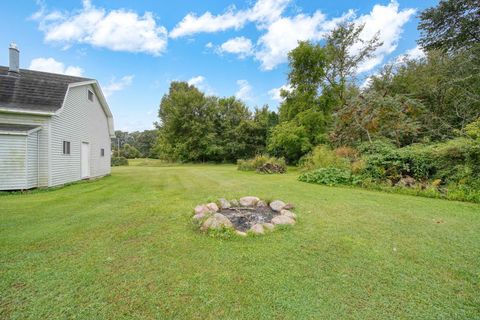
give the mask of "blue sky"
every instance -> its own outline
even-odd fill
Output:
[[[4,49],[0,51],[0,65],[8,65],[8,43],[16,42],[21,52],[21,67],[53,72],[80,75],[98,80],[102,86],[115,118],[116,129],[132,131],[151,128],[153,122],[158,120],[157,113],[161,97],[167,92],[171,80],[189,81],[208,93],[223,96],[235,95],[245,101],[250,108],[267,104],[274,110],[279,106],[278,88],[285,85],[287,71],[286,54],[300,40],[322,41],[323,36],[339,21],[350,20],[365,24],[363,37],[367,39],[378,31],[384,44],[376,53],[375,57],[360,68],[360,81],[389,61],[405,53],[415,57],[423,53],[416,48],[418,12],[439,2],[431,0],[363,1],[262,0],[236,1],[225,0],[137,1],[118,0],[64,1],[45,0],[41,1],[0,1],[0,44]]]

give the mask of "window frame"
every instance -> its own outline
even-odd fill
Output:
[[[87,100],[93,103],[95,100],[95,95],[93,91],[89,89],[87,89]],[[90,95],[91,97],[93,99],[90,99]]]
[[[62,143],[62,149],[63,155],[71,155],[71,142],[66,140],[63,140]]]
[[[106,149],[102,148],[100,150],[100,156],[103,157],[105,156],[105,150]]]

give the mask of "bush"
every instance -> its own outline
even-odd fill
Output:
[[[270,157],[265,155],[258,155],[253,158],[246,160],[241,159],[237,160],[237,166],[238,170],[245,171],[256,171],[259,173],[285,173],[287,169],[285,159],[281,158]]]
[[[286,121],[281,123],[273,128],[268,139],[267,149],[270,154],[279,157],[283,157],[291,164],[296,164],[301,157],[310,151],[312,146],[309,141],[308,134],[305,128],[290,121]]]
[[[111,160],[111,166],[128,166],[128,160],[124,157],[112,157]]]
[[[344,169],[349,169],[349,161],[346,159],[336,154],[331,148],[326,145],[319,145],[314,148],[312,152],[305,156],[301,159],[299,164],[301,168],[305,171],[307,171],[321,168],[334,167]]]
[[[335,149],[334,152],[337,156],[352,161],[356,160],[358,157],[358,151],[351,147],[346,146],[342,146]]]
[[[358,176],[353,175],[350,171],[346,169],[342,169],[334,167],[328,167],[326,168],[322,168],[309,172],[304,173],[299,176],[298,180],[305,182],[319,184],[323,184],[331,186],[338,185],[355,185],[361,182]]]

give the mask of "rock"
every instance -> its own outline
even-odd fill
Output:
[[[283,201],[277,200],[275,200],[270,203],[270,208],[275,211],[280,212],[286,205]]]
[[[289,203],[287,203],[284,207],[283,209],[290,210],[294,209],[295,207],[293,204]]]
[[[264,222],[263,227],[268,230],[272,230],[274,229],[274,225],[271,223],[265,223]]]
[[[240,206],[239,205],[239,202],[235,199],[231,200],[230,201],[231,206],[236,207]]]
[[[247,236],[247,233],[245,232],[241,232],[243,231],[236,230],[235,233],[240,236],[245,237]]]
[[[262,224],[256,224],[252,226],[249,231],[250,231],[255,234],[264,234],[264,228]]]
[[[221,209],[227,209],[231,207],[231,203],[227,200],[223,198],[221,198],[217,201],[219,201]]]
[[[257,197],[252,196],[248,196],[246,197],[241,197],[239,201],[241,206],[246,207],[250,207],[255,206],[255,204],[261,200]]]
[[[193,217],[194,220],[199,220],[203,219],[206,215],[206,213],[202,212],[201,213],[195,214]]]
[[[201,230],[205,231],[209,229],[220,229],[224,227],[229,228],[233,227],[233,225],[231,221],[226,217],[222,214],[218,213],[215,213],[205,221],[202,225]]]
[[[280,214],[291,218],[294,219],[298,218],[297,217],[296,214],[288,210],[283,209],[283,210],[280,211]]]
[[[408,176],[406,176],[402,178],[397,182],[397,186],[408,187],[412,187],[414,186],[416,181],[415,180],[414,178],[407,175]]]
[[[213,212],[217,212],[219,209],[217,205],[218,204],[211,202],[213,203],[208,203],[206,206]]]
[[[268,205],[265,201],[261,200],[257,202],[256,205],[256,206],[260,208],[261,206],[261,208],[268,207]]]
[[[295,220],[285,215],[277,215],[279,216],[275,216],[272,220],[272,223],[275,225],[291,225],[295,224]]]
[[[200,205],[197,205],[194,210],[195,214],[204,213],[210,212],[209,206],[208,208],[207,205],[203,204]]]

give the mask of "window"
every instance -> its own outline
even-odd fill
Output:
[[[69,155],[70,153],[70,141],[63,141],[63,154],[65,155]]]
[[[91,90],[87,90],[88,92],[88,101],[89,99],[92,103],[94,100],[94,94]]]
[[[105,153],[104,147],[103,149],[102,147],[100,151],[101,157],[104,157]]]

